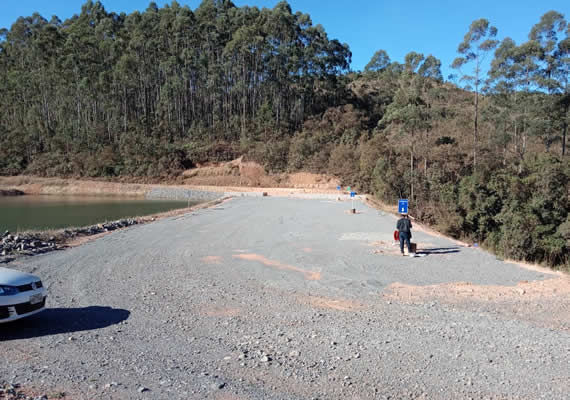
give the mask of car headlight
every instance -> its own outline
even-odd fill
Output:
[[[16,287],[8,286],[0,286],[0,296],[5,296],[14,295],[19,293],[19,291]]]

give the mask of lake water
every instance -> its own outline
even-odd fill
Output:
[[[151,200],[127,198],[115,198],[86,196],[26,195],[27,196],[0,197],[0,234],[5,231],[16,232],[30,230],[45,230],[87,226],[128,217],[143,216],[185,207],[196,204],[196,202],[161,200]]]

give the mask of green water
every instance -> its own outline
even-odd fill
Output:
[[[186,201],[173,201],[115,198],[83,196],[54,196],[50,195],[36,196],[0,197],[0,234],[5,231],[16,232],[30,230],[44,230],[88,226],[107,221],[112,221],[123,218],[148,215],[186,207],[190,204]],[[191,206],[197,202],[191,202]]]

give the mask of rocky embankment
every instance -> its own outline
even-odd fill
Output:
[[[67,229],[50,236],[45,233],[34,233],[12,234],[7,230],[0,238],[0,263],[4,263],[13,260],[15,256],[22,255],[31,256],[65,248],[67,243],[71,240],[81,237],[94,235],[119,229],[138,224],[142,222],[137,219],[129,218],[82,228],[71,229]]]
[[[26,194],[22,191],[14,189],[0,189],[0,197],[7,196],[21,196]]]
[[[48,396],[44,394],[45,395],[33,395],[27,394],[21,390],[20,385],[6,383],[2,383],[0,386],[0,399],[13,400],[48,400]],[[66,394],[62,393],[58,394],[59,398],[64,398]]]

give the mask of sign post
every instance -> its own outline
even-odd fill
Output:
[[[355,211],[354,202],[354,198],[356,193],[351,191],[350,194],[351,199],[352,203],[351,213],[352,212],[353,214],[357,213]]]
[[[398,212],[401,214],[408,214],[408,199],[400,199],[398,203]]]

